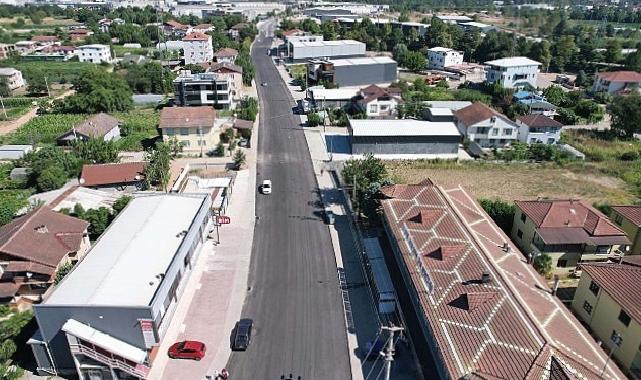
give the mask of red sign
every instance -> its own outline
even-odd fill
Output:
[[[230,224],[231,222],[231,220],[229,216],[217,216],[216,219],[217,224],[221,225]]]

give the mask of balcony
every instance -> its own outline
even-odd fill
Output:
[[[118,369],[131,375],[139,377],[141,379],[146,379],[149,373],[150,368],[143,364],[132,364],[112,354],[111,357],[98,352],[92,348],[81,344],[70,344],[70,350],[72,354],[81,354],[105,364],[113,368]]]

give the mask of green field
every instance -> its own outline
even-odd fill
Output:
[[[83,63],[71,61],[65,62],[53,62],[17,61],[9,59],[11,60],[0,61],[0,67],[12,67],[20,70],[27,81],[32,76],[34,72],[43,72],[46,76],[49,83],[58,82],[67,83],[72,81],[82,72],[97,66],[90,63]]]

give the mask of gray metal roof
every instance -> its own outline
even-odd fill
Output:
[[[51,305],[101,305],[148,306],[161,282],[156,275],[164,274],[174,257],[184,238],[182,231],[187,231],[207,196],[206,195],[149,194],[139,196],[133,199],[75,268],[58,286],[44,304]]]
[[[352,136],[461,136],[453,122],[436,122],[407,119],[398,120],[372,119],[356,120],[354,119],[349,121],[350,123]]]

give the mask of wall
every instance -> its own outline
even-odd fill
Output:
[[[65,334],[61,329],[68,319],[73,319],[86,324],[124,342],[145,350],[145,346],[142,333],[138,319],[152,319],[151,308],[146,307],[112,306],[91,306],[87,305],[77,306],[53,305],[42,304],[33,306],[34,314],[44,341],[49,342],[49,351],[53,357],[54,363],[58,371],[69,371],[76,374],[76,369],[70,352]]]
[[[500,80],[504,88],[512,88],[522,86],[526,83],[528,83],[536,88],[537,86],[537,78],[539,71],[538,66],[523,66],[519,67],[507,67],[504,71],[491,67],[487,71],[486,81],[489,83],[493,83]],[[526,78],[517,80],[513,79],[515,75],[519,75],[524,74],[528,76]]]
[[[360,137],[351,137],[352,154],[364,154],[368,153],[381,154],[457,154],[460,137],[456,136],[389,136],[379,137],[364,136]]]
[[[641,233],[638,233],[641,229],[624,217],[614,210],[612,210],[611,220],[622,229],[623,229],[626,234],[632,243],[632,246],[630,247],[630,251],[625,254],[629,255],[637,255],[641,254]]]
[[[521,216],[524,215],[518,207],[516,207],[511,234],[512,241],[516,243],[520,250],[526,255],[532,252],[532,243],[535,234],[536,228],[534,224],[531,219],[526,216],[525,222],[521,221]],[[521,238],[518,237],[518,233],[519,229],[523,234]]]
[[[517,139],[518,137],[518,129],[516,125],[508,122],[500,117],[495,117],[495,118],[482,121],[466,128],[462,123],[458,123],[459,131],[463,134],[465,134],[470,141],[476,142],[482,147],[501,147]],[[510,129],[511,129],[511,134],[505,136],[504,131]],[[493,134],[495,130],[497,134]],[[481,129],[488,129],[485,131]]]
[[[610,339],[614,330],[622,336],[623,340],[621,346],[614,352],[613,357],[617,362],[623,365],[624,369],[629,369],[633,361],[638,354],[641,343],[641,326],[636,320],[632,319],[627,327],[618,319],[621,311],[620,305],[613,300],[608,293],[601,288],[595,296],[589,288],[592,278],[585,272],[583,272],[572,304],[572,308],[576,315],[590,327],[591,332],[603,342],[603,345],[609,349],[614,346]],[[583,307],[585,300],[592,306],[592,311],[590,315]]]
[[[312,58],[337,58],[360,57],[365,55],[365,44],[361,43],[356,44],[346,44],[310,46],[291,46],[291,58],[296,61],[306,60]]]
[[[162,129],[162,133],[163,141],[167,142],[175,137],[180,142],[187,144],[183,147],[183,151],[188,152],[198,152],[202,149],[199,143],[202,139],[205,145],[202,146],[203,152],[204,153],[214,148],[218,144],[220,131],[219,128],[212,127],[210,128],[202,128],[202,138],[197,128],[166,128]],[[183,134],[185,130],[187,134]]]
[[[343,66],[335,66],[335,83],[339,85],[340,87],[392,82],[397,80],[397,64],[395,63],[376,64]]]

